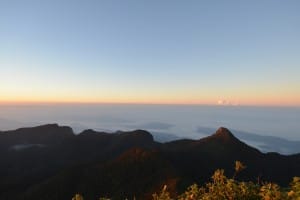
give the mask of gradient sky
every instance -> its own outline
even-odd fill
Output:
[[[213,0],[199,1],[153,0],[149,1],[135,0],[102,0],[53,0],[49,1],[33,0],[0,0],[0,102],[109,102],[132,103],[236,104],[247,105],[300,105],[300,0],[287,0],[217,1]]]

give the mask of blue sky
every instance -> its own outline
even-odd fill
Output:
[[[300,1],[259,0],[255,1],[216,1],[212,0],[202,1],[113,1],[80,1],[74,0],[56,1],[27,1],[1,0],[0,5],[0,71],[2,75],[0,87],[0,101],[22,101],[113,102],[156,103],[189,103],[214,104],[219,101],[235,104],[261,104],[300,105],[300,11]]]

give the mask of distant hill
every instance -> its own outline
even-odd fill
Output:
[[[125,132],[120,131],[113,133],[97,132],[93,130],[86,130],[76,136],[70,127],[66,127],[55,124],[49,124],[41,126],[0,132],[0,200],[13,199],[48,200],[52,199],[61,200],[70,199],[75,193],[79,192],[85,195],[85,199],[96,199],[101,196],[108,196],[114,199],[121,199],[127,198],[147,199],[151,198],[151,194],[167,183],[171,192],[182,191],[187,186],[195,182],[200,184],[206,182],[217,168],[224,168],[228,176],[233,176],[233,164],[236,159],[241,161],[248,167],[238,176],[239,180],[253,180],[274,181],[286,187],[293,176],[300,176],[300,154],[287,156],[276,153],[263,153],[239,140],[227,129],[222,127],[210,136],[197,140],[180,140],[164,143],[160,143],[153,140],[153,136],[148,131],[140,130]]]
[[[230,131],[233,132],[236,137],[243,141],[247,142],[247,144],[251,144],[251,145],[256,147],[260,150],[264,152],[279,152],[279,153],[287,155],[300,152],[300,141],[294,141],[286,139],[283,138],[284,134],[280,137],[273,136],[267,135],[261,135],[244,131],[238,130],[234,130],[234,129]],[[200,127],[202,126],[198,127],[197,132],[201,134],[202,135],[208,135],[215,131],[215,129],[214,128],[206,127]]]

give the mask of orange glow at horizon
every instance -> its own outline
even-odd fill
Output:
[[[111,97],[106,96],[98,97],[87,97],[83,98],[76,95],[60,97],[56,96],[37,96],[33,97],[23,96],[0,96],[0,104],[19,104],[26,103],[30,104],[49,103],[63,103],[96,104],[106,103],[119,104],[173,104],[200,105],[204,105],[245,106],[300,106],[300,97],[291,97],[287,96],[283,97],[268,97],[268,98],[261,96],[252,97],[243,95],[239,98],[208,97],[178,97],[154,96],[150,97],[146,96],[136,97],[129,96]]]
[[[0,85],[0,103],[87,103],[113,103],[136,104],[191,104],[214,105],[238,105],[245,106],[249,105],[258,106],[300,106],[300,94],[295,92],[298,88],[296,84],[292,86],[288,85],[266,85],[262,86],[256,85],[243,85],[241,84],[237,87],[228,87],[224,88],[216,87],[200,87],[195,84],[194,85],[177,87],[146,87],[139,85],[135,88],[130,86],[110,85],[107,87],[82,87],[69,85],[68,87],[56,85],[50,87],[45,84],[29,84],[18,87],[23,84],[17,84],[12,87],[11,85]]]

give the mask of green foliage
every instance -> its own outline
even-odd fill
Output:
[[[252,200],[259,199],[258,193],[259,189],[260,188],[251,182],[239,182],[233,179],[228,179],[224,174],[224,170],[216,170],[213,176],[212,177],[212,181],[206,184],[205,187],[198,191],[200,191],[204,192],[200,196],[200,198],[195,198],[197,199],[210,200]]]
[[[171,196],[167,189],[166,184],[163,188],[161,192],[152,194],[152,200],[300,200],[300,177],[294,177],[288,189],[284,191],[276,184],[267,182],[260,185],[252,182],[241,182],[234,179],[238,173],[246,168],[244,164],[239,161],[235,161],[235,173],[232,179],[226,177],[223,169],[219,169],[215,171],[210,182],[206,183],[204,186],[200,187],[196,184],[189,186],[186,191],[182,194],[176,197],[171,198]],[[77,194],[71,200],[83,200],[82,195]],[[101,198],[98,200],[111,200],[106,198]]]
[[[175,199],[180,200],[300,200],[300,178],[296,176],[293,180],[291,184],[291,191],[287,192],[282,191],[280,187],[276,184],[272,183],[265,183],[261,185],[256,184],[252,182],[240,182],[235,180],[236,175],[240,172],[246,168],[244,164],[239,161],[235,161],[235,173],[232,179],[227,178],[224,174],[224,170],[220,169],[216,170],[213,175],[211,182],[206,183],[204,187],[200,187],[196,184],[191,185],[184,193]],[[164,198],[163,194],[159,200],[169,200],[171,197]],[[154,199],[152,200],[157,200],[159,199]],[[166,193],[166,191],[163,192]]]

